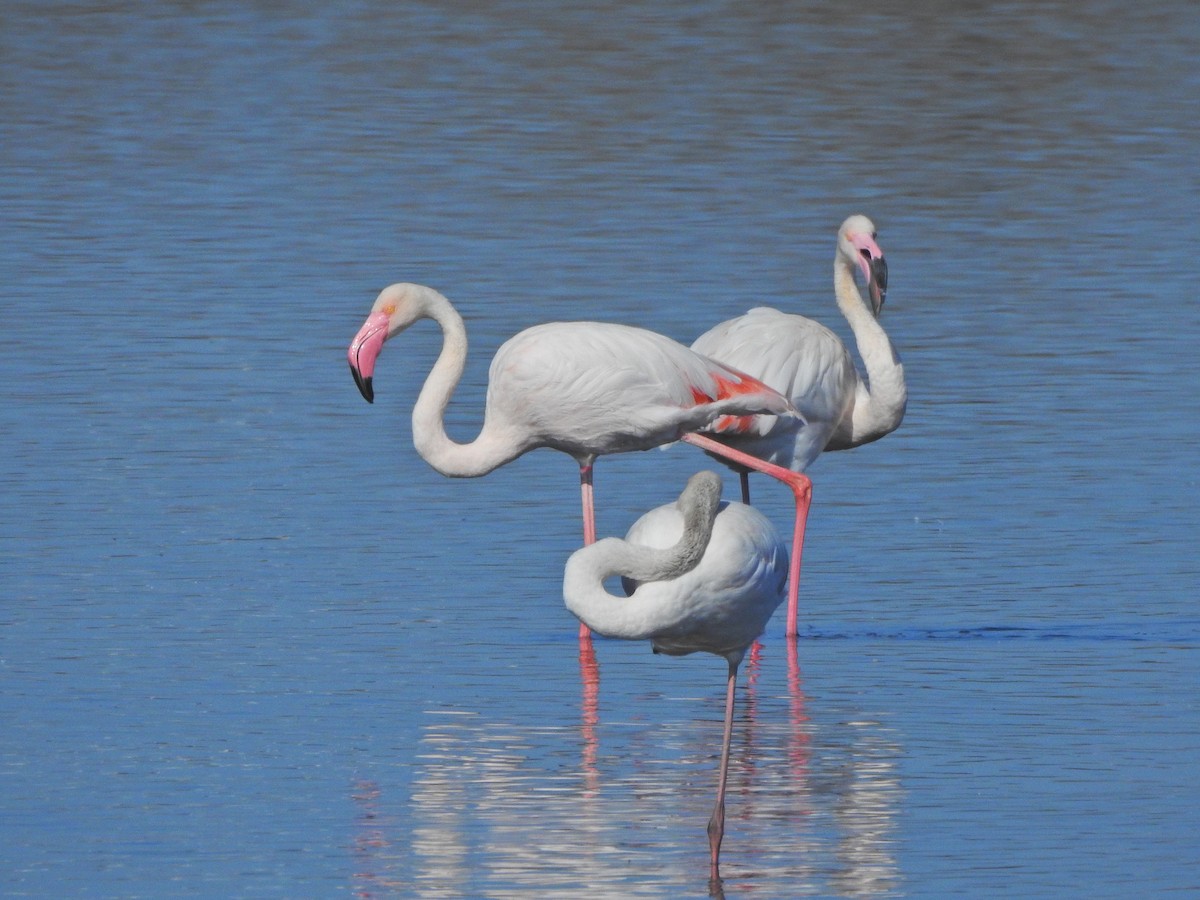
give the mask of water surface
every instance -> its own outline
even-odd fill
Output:
[[[762,303],[813,316],[845,332],[829,290],[835,228],[852,211],[874,218],[892,275],[884,321],[905,361],[911,401],[902,429],[877,444],[818,460],[802,587],[802,636],[791,659],[777,620],[742,677],[723,868],[725,896],[1149,896],[1200,890],[1192,780],[1199,764],[1196,415],[1194,257],[1200,21],[1188,3],[930,4],[889,12],[704,2],[676,12],[637,2],[562,9],[517,0],[500,4],[7,4],[0,33],[2,384],[0,679],[0,875],[6,896],[707,896],[707,823],[720,735],[722,662],[654,657],[644,646],[597,641],[599,684],[582,684],[573,622],[560,603],[561,564],[579,542],[575,464],[540,450],[481,480],[447,481],[412,450],[407,413],[439,344],[432,326],[415,327],[381,357],[374,407],[357,397],[342,354],[379,288],[398,279],[435,285],[465,314],[473,349],[448,425],[464,441],[479,427],[489,357],[507,336],[538,321],[589,317],[644,325],[687,342],[715,322]],[[621,533],[643,510],[671,499],[706,458],[683,446],[600,461],[596,474],[600,533]],[[760,483],[761,508],[786,527],[787,496]]]

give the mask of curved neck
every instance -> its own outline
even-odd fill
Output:
[[[685,515],[684,531],[677,543],[667,549],[657,549],[631,543],[620,538],[606,538],[577,551],[569,558],[564,575],[564,599],[569,610],[594,631],[608,637],[635,640],[651,638],[664,627],[663,611],[646,599],[649,583],[673,579],[690,571],[699,564],[710,540],[716,509],[707,514]],[[604,587],[604,580],[614,576],[621,576],[640,583],[628,599],[611,593]]]
[[[486,415],[484,426],[477,438],[469,444],[459,444],[447,436],[444,425],[444,415],[450,399],[463,374],[468,349],[466,330],[462,318],[445,297],[429,289],[423,299],[421,317],[434,319],[444,332],[442,349],[420,392],[412,412],[412,432],[414,445],[420,455],[441,474],[452,477],[473,477],[485,474],[518,456],[524,448],[498,438],[487,426]]]
[[[855,282],[853,267],[839,253],[835,262],[834,280],[837,303],[853,331],[866,373],[867,382],[859,381],[850,421],[841,423],[827,449],[842,449],[868,443],[884,436],[897,428],[903,419],[907,401],[907,391],[902,364],[889,338],[863,298]]]

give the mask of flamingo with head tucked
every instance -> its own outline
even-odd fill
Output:
[[[650,510],[631,527],[624,539],[606,538],[573,553],[564,573],[564,599],[569,610],[600,635],[631,640],[650,640],[655,653],[679,655],[702,651],[725,657],[728,667],[723,742],[716,802],[709,825],[710,878],[719,879],[719,854],[724,832],[725,798],[731,740],[737,670],[745,654],[783,599],[788,566],[786,548],[766,517],[747,505],[720,502],[721,480],[713,471],[694,474],[677,502]],[[606,577],[621,575],[629,599],[610,594],[603,585]]]
[[[463,445],[447,437],[443,414],[466,366],[467,338],[463,321],[448,299],[432,288],[403,282],[383,289],[347,351],[351,370],[364,399],[374,401],[374,367],[384,342],[423,318],[433,319],[443,330],[443,347],[419,394],[412,413],[412,435],[417,452],[440,473],[453,477],[479,477],[535,448],[548,447],[570,454],[579,464],[586,545],[595,541],[592,465],[598,455],[647,449],[677,440],[723,417],[730,417],[729,430],[758,428],[756,413],[787,419],[796,416],[791,404],[775,390],[656,333],[624,325],[593,322],[555,322],[528,328],[503,343],[491,363],[483,426],[476,439]]]
[[[834,332],[814,320],[761,306],[717,325],[694,341],[692,349],[747,373],[786,395],[803,417],[797,420],[758,418],[755,430],[738,429],[732,420],[719,421],[708,429],[713,439],[704,446],[729,464],[729,456],[715,448],[719,444],[800,474],[824,451],[850,449],[876,440],[899,428],[906,408],[907,392],[902,361],[878,320],[887,290],[887,265],[876,239],[876,228],[869,218],[856,214],[847,218],[838,230],[834,272],[835,299],[851,327],[866,370],[866,378],[860,377],[851,353]],[[796,525],[793,539],[786,633],[791,637],[797,633],[799,573],[805,524],[811,495],[797,492]],[[743,501],[749,503],[747,468],[756,468],[742,460],[731,464],[741,473]],[[865,300],[855,283],[856,272],[863,277],[870,300]]]

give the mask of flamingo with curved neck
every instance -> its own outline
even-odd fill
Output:
[[[569,610],[600,635],[630,640],[650,640],[655,653],[679,655],[702,651],[725,657],[728,668],[723,742],[716,802],[709,824],[710,878],[719,880],[719,853],[724,833],[725,800],[737,671],[746,651],[763,630],[770,617],[783,600],[787,571],[787,550],[767,519],[748,505],[720,502],[721,480],[714,472],[694,474],[677,501],[647,512],[631,528],[624,539],[606,538],[573,553],[564,572],[564,600]],[[629,597],[620,597],[605,590],[604,579],[620,574]]]
[[[865,378],[858,373],[852,354],[832,330],[811,319],[765,307],[754,308],[743,315],[718,324],[693,342],[692,349],[750,374],[785,394],[801,414],[802,421],[759,419],[758,430],[727,431],[720,420],[707,430],[715,440],[704,446],[740,472],[743,501],[750,502],[746,460],[732,462],[713,445],[721,445],[801,474],[824,451],[849,449],[878,439],[899,428],[907,405],[907,388],[900,358],[878,319],[887,291],[887,264],[876,239],[876,228],[869,218],[856,214],[846,219],[838,230],[834,269],[834,287],[837,304],[850,326],[865,368]],[[790,636],[797,634],[799,574],[805,527],[811,495],[797,492],[786,632]],[[863,276],[870,300],[865,300],[856,283],[856,274]]]

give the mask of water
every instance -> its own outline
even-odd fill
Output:
[[[760,302],[802,312],[842,329],[829,289],[834,228],[851,211],[874,218],[892,273],[885,323],[905,359],[912,400],[903,428],[880,443],[818,460],[802,590],[802,637],[791,661],[777,620],[743,674],[723,868],[725,896],[1149,896],[1200,890],[1192,782],[1198,765],[1197,416],[1193,292],[1200,21],[1189,4],[928,4],[892,13],[700,2],[684,13],[636,3],[562,9],[515,1],[498,5],[6,4],[0,30],[3,507],[0,673],[0,866],[6,896],[707,896],[705,828],[716,771],[723,665],[714,658],[661,659],[640,646],[598,641],[599,689],[582,684],[572,622],[560,603],[561,564],[579,541],[575,471],[569,458],[540,450],[481,480],[448,482],[412,451],[406,413],[438,346],[433,328],[414,329],[381,357],[375,406],[361,402],[345,369],[344,349],[379,287],[401,278],[438,286],[467,316],[472,353],[449,429],[464,440],[478,428],[489,356],[505,337],[538,320],[594,317],[644,325],[687,341],[714,322]],[[598,463],[599,531],[610,535],[674,494],[704,458],[679,446]],[[761,482],[762,508],[784,527],[787,499]]]

